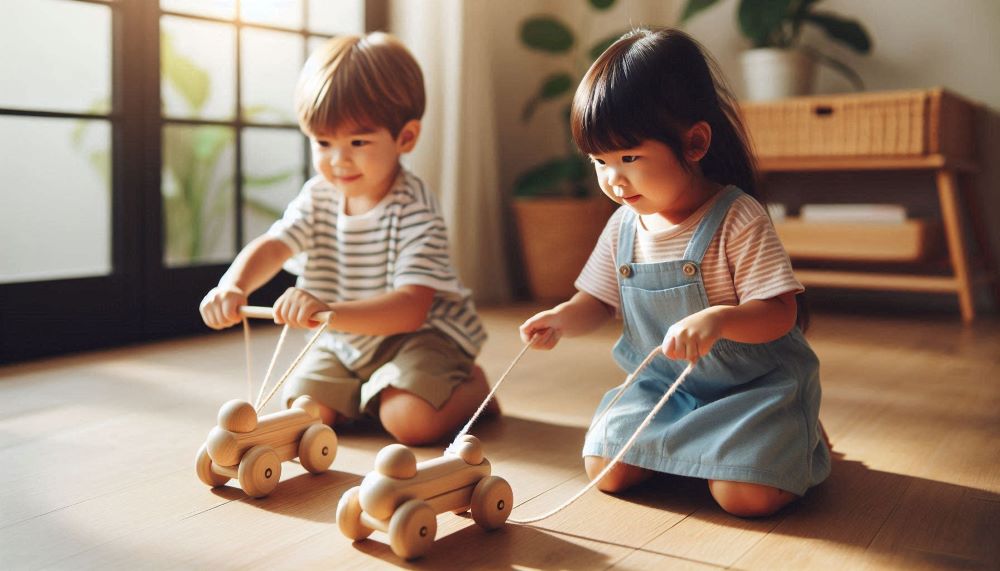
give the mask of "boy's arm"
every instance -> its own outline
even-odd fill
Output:
[[[279,239],[268,235],[262,235],[245,246],[219,281],[219,287],[228,288],[235,288],[248,295],[268,282],[279,272],[283,265],[292,255],[292,250],[283,242]]]
[[[239,308],[247,303],[248,295],[266,283],[278,273],[284,263],[292,254],[292,250],[279,239],[265,235],[254,240],[242,249],[220,280],[219,285],[208,292],[201,302],[199,309],[205,323],[214,329],[222,329],[238,323],[241,319]]]
[[[571,299],[549,310],[541,312],[527,320],[520,328],[522,341],[527,343],[538,334],[533,346],[537,349],[552,349],[563,335],[570,337],[580,336],[595,330],[614,316],[614,308],[588,293],[578,291]]]
[[[331,311],[329,326],[333,329],[344,332],[367,335],[389,335],[412,332],[421,328],[425,322],[436,292],[433,288],[415,285],[405,285],[394,291],[365,299],[339,302],[327,304],[305,290],[290,287],[274,304],[275,323],[286,323],[294,327],[310,328],[319,324],[311,318],[318,312]]]
[[[437,291],[430,287],[415,285],[405,285],[394,291],[366,299],[333,303],[328,306],[333,312],[329,326],[337,330],[359,334],[374,335],[389,335],[416,331],[423,326]]]

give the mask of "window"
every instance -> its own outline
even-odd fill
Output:
[[[309,175],[308,146],[293,117],[292,98],[297,74],[309,50],[324,39],[340,33],[358,33],[371,27],[370,5],[361,0],[6,0],[0,29],[0,147],[0,362],[65,351],[201,330],[197,304],[241,246],[267,229]]]

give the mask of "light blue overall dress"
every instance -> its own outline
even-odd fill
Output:
[[[769,343],[749,344],[720,339],[701,360],[624,457],[622,462],[660,472],[707,479],[748,482],[776,487],[800,495],[826,478],[830,470],[830,453],[820,437],[818,414],[821,394],[817,358],[796,326],[789,333]],[[681,260],[643,264],[632,262],[637,216],[630,208],[623,215],[616,255],[624,333],[613,348],[614,359],[628,374],[635,370],[654,347],[661,345],[668,328],[676,322],[709,306],[701,275],[701,261],[733,201],[743,192],[734,187],[728,187],[700,222]],[[583,456],[614,457],[688,363],[670,360],[661,354],[651,362],[599,424],[592,426],[584,443]],[[618,389],[606,393],[594,417],[598,418]]]

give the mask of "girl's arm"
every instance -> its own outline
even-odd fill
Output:
[[[570,337],[583,335],[596,329],[614,316],[614,308],[585,292],[577,292],[571,299],[549,310],[538,313],[523,323],[519,328],[522,341],[528,343],[533,337],[538,336],[532,346],[537,349],[552,349],[563,335]]]
[[[754,300],[735,306],[713,306],[692,315],[676,323],[669,328],[662,345],[663,351],[668,358],[694,361],[707,354],[718,339],[723,338],[738,342],[757,344],[775,340],[787,333],[795,324],[797,310],[794,292],[789,292],[770,299]]]
[[[274,304],[275,321],[297,327],[312,327],[318,324],[310,316],[322,311],[333,311],[328,326],[338,331],[368,335],[390,335],[417,331],[425,322],[436,292],[433,288],[416,285],[407,285],[391,292],[365,299],[327,304],[301,289],[289,288]]]

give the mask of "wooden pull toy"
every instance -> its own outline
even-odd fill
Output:
[[[417,463],[412,450],[400,444],[388,445],[377,454],[374,470],[365,476],[361,484],[348,490],[340,499],[336,514],[338,527],[345,536],[355,541],[365,539],[376,529],[388,533],[391,550],[399,557],[410,559],[424,555],[434,542],[437,528],[436,515],[448,511],[458,514],[470,511],[474,521],[485,530],[497,529],[505,523],[513,507],[512,487],[502,478],[491,475],[491,465],[484,455],[480,441],[474,436],[464,435],[440,457]]]
[[[198,451],[196,459],[196,473],[202,482],[212,487],[223,485],[235,477],[247,495],[258,498],[266,496],[276,487],[280,479],[282,462],[298,458],[302,466],[311,473],[320,473],[328,469],[336,456],[338,440],[333,430],[322,422],[320,415],[320,405],[308,396],[299,396],[291,405],[289,409],[258,417],[258,411],[268,401],[264,400],[255,406],[246,401],[235,399],[224,403],[218,412],[218,425],[211,429],[205,442]],[[248,317],[273,318],[269,308],[246,308],[241,311]],[[272,395],[288,375],[311,344],[310,342],[274,388]]]
[[[213,487],[221,486],[235,477],[246,494],[257,498],[266,496],[277,486],[281,472],[281,463],[298,457],[302,466],[311,473],[320,473],[328,469],[336,456],[338,441],[334,431],[320,420],[319,405],[307,396],[300,396],[292,404],[291,408],[258,418],[253,406],[248,402],[236,399],[227,402],[219,409],[218,426],[212,428],[205,443],[198,452],[196,464],[197,475],[202,482]]]

